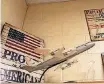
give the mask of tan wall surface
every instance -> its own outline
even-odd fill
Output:
[[[24,27],[23,28],[24,30],[42,38],[45,40],[46,47],[50,49],[53,49],[58,48],[64,46],[66,49],[77,46],[83,43],[90,41],[90,39],[88,29],[85,18],[84,11],[84,10],[89,9],[97,9],[104,8],[104,0],[74,0],[67,2],[57,3],[43,4],[31,5],[28,10],[26,18]],[[48,82],[58,82],[74,80],[82,81],[89,80],[98,80],[98,79],[102,80],[103,78],[103,74],[101,56],[101,52],[104,52],[104,41],[100,42],[96,42],[96,46],[95,46],[91,49],[83,53],[72,59],[73,60],[77,59],[78,61],[78,63],[72,65],[71,68],[68,68],[62,71],[61,69],[57,69],[56,71],[53,70],[57,67],[56,66],[50,69],[46,72],[45,81]],[[51,57],[46,57],[49,58]]]
[[[15,26],[19,28],[22,28],[25,15],[27,8],[27,6],[25,0],[1,0],[1,9],[2,7],[1,12],[1,23],[2,25],[6,22]]]

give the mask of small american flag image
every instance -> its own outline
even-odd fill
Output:
[[[35,52],[34,48],[35,49],[40,47],[44,47],[44,41],[41,39],[37,37],[31,35],[27,33],[17,29],[7,26],[5,27],[4,28],[2,34],[2,38],[5,46],[18,51],[26,54],[30,56],[34,56],[33,57],[38,59],[42,58],[39,56],[42,54]]]

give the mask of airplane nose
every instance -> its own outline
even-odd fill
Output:
[[[87,45],[91,47],[92,47],[96,44],[93,42],[88,42]]]

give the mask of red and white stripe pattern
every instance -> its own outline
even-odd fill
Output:
[[[13,49],[26,54],[30,56],[32,56],[38,59],[40,59],[41,58],[39,53],[35,52],[34,48],[35,49],[39,47],[44,47],[44,41],[43,40],[39,38],[28,34],[28,33],[15,29],[16,30],[20,32],[24,33],[24,41],[22,42],[19,41],[11,38],[8,36],[9,30],[11,28],[7,27],[4,27],[4,29],[3,33],[8,33],[6,34],[1,34],[6,36],[3,37],[7,38],[5,40],[5,45],[4,43],[5,46]]]

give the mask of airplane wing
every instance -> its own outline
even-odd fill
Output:
[[[62,52],[66,49],[63,47],[61,48],[60,48],[56,50],[51,52],[50,54],[55,57],[58,57],[59,58],[64,56]]]

